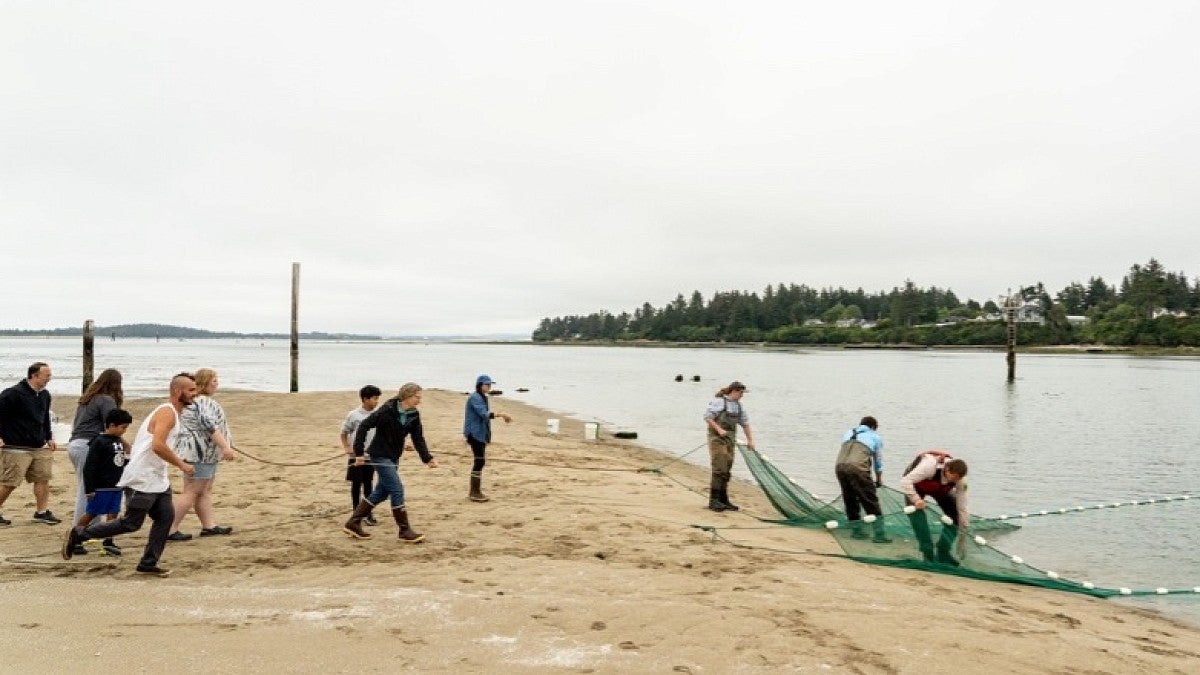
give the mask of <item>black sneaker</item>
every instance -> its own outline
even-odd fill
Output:
[[[56,525],[62,523],[61,519],[58,518],[49,510],[39,512],[35,512],[33,516],[33,521],[44,523],[50,525]]]
[[[169,534],[167,538],[168,541],[189,541],[194,537],[190,534],[180,531],[176,531],[176,532]]]
[[[111,538],[103,540],[102,545],[102,555],[118,557],[122,555],[122,550]]]
[[[67,531],[61,551],[62,558],[69,561],[76,553],[76,548],[82,546],[82,540],[76,528],[71,526]]]
[[[170,570],[161,568],[157,566],[151,566],[145,567],[140,565],[135,568],[137,573],[150,576],[162,577],[166,577],[170,575]]]
[[[80,543],[74,545],[73,552],[73,556],[86,555],[90,552],[84,544]]]
[[[201,537],[219,535],[228,535],[233,533],[233,527],[217,525],[211,528],[203,528],[199,533]]]
[[[10,526],[12,525],[12,521],[3,517],[4,516],[0,515],[0,526]]]
[[[373,514],[368,514],[364,519],[364,524],[370,526],[377,526],[379,521],[374,518]]]

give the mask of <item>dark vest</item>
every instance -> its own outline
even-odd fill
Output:
[[[929,454],[935,454],[940,457],[938,467],[933,477],[923,480],[914,482],[913,486],[915,491],[921,496],[944,497],[956,488],[956,482],[942,482],[943,472],[943,464],[953,457],[947,453],[932,453],[924,452],[917,455],[904,472],[906,476],[918,465],[923,457]]]

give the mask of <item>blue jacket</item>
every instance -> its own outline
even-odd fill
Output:
[[[871,452],[874,471],[878,473],[882,473],[883,469],[882,457],[883,443],[881,436],[869,427],[865,425],[860,425],[853,429],[847,431],[842,438],[843,443],[853,438],[868,448]]]
[[[465,408],[463,434],[466,438],[489,444],[491,437],[490,420],[494,417],[490,411],[488,402],[485,396],[477,391],[468,396]]]

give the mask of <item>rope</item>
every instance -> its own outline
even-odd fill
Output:
[[[327,458],[308,462],[297,463],[277,462],[260,458],[242,450],[236,446],[229,446],[236,452],[248,458],[264,464],[269,464],[279,466],[297,467],[304,466],[310,466],[331,461],[335,459],[348,457],[344,452]],[[296,446],[287,446],[291,448]],[[309,446],[313,448],[318,446]]]
[[[57,558],[62,554],[57,551],[44,553],[6,556],[2,558],[3,562],[15,564],[44,565],[69,564],[79,566],[84,564],[103,565],[109,567],[116,567],[119,558],[115,556],[100,556],[94,559],[84,560],[82,556],[72,558],[72,562],[59,560],[45,561],[37,559],[53,557]],[[347,512],[343,509],[332,509],[327,511],[304,515],[294,518],[254,527],[240,528],[236,531],[240,534],[275,528],[281,526],[342,515]]]
[[[692,449],[674,458],[668,462],[655,468],[645,469],[645,471],[656,472],[661,473],[664,468],[680,461],[689,455],[707,446],[707,442],[704,442]]]
[[[487,462],[531,465],[552,468],[586,471],[617,472],[660,472],[661,468],[594,467],[566,465],[515,459],[488,457]],[[289,463],[267,460],[247,452],[236,446],[230,446],[234,451],[248,458],[261,463],[279,466],[296,467],[316,465],[342,458],[349,458],[344,452],[323,459],[306,462]],[[463,453],[439,451],[439,456],[473,459],[473,455]],[[367,462],[359,466],[380,466],[379,463]],[[300,447],[298,446],[281,446],[285,447]],[[323,446],[308,446],[312,447],[325,447]]]
[[[721,541],[737,548],[766,551],[776,553],[794,555],[809,555],[821,557],[851,559],[848,555],[841,553],[829,553],[806,549],[796,550],[746,544],[731,540],[721,535],[716,526],[692,525],[692,527],[711,533],[714,541]]]

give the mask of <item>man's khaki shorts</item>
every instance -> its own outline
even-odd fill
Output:
[[[11,487],[18,487],[23,481],[31,483],[48,482],[52,479],[52,465],[53,451],[48,448],[44,448],[32,451],[0,450],[0,485]]]

